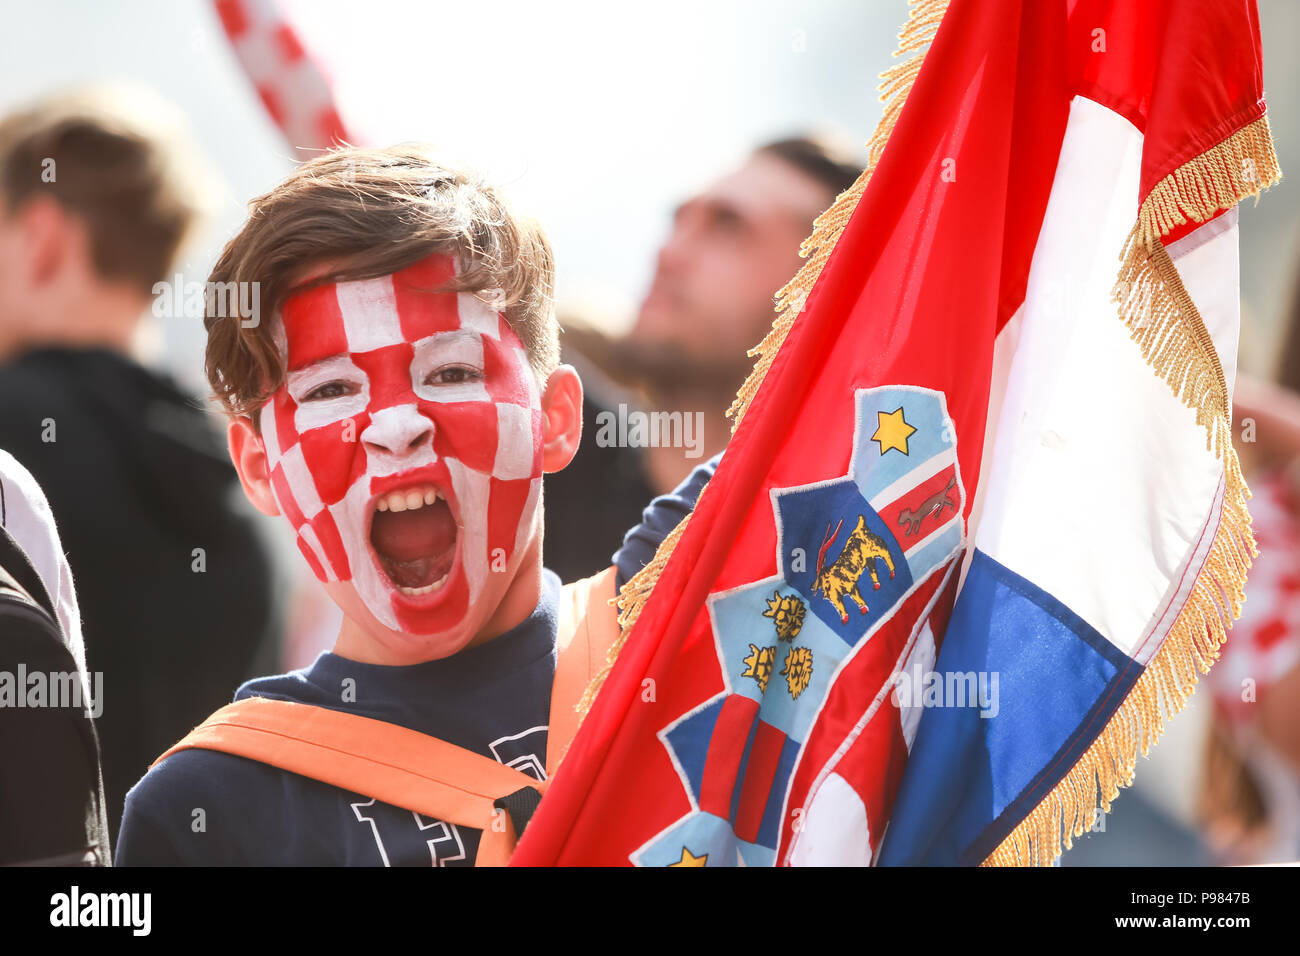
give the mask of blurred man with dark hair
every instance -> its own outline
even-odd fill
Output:
[[[850,150],[829,139],[803,136],[778,140],[758,147],[735,169],[677,207],[668,237],[658,252],[653,280],[629,336],[613,342],[593,330],[566,325],[565,360],[579,367],[587,387],[581,450],[567,470],[547,478],[547,526],[587,528],[585,536],[553,534],[552,566],[578,576],[591,573],[608,563],[608,538],[637,523],[644,495],[623,492],[631,488],[670,492],[698,466],[726,447],[732,423],[724,415],[753,364],[746,352],[763,338],[774,320],[774,295],[800,267],[799,246],[812,230],[813,221],[863,171]],[[679,414],[672,425],[700,425],[700,434],[690,433],[691,445],[664,443],[639,446],[629,441],[609,442],[620,430],[600,428],[604,420],[618,425],[619,408],[635,408],[638,397],[645,411]],[[638,390],[637,399],[618,392],[617,384]],[[613,381],[605,382],[593,365]]]
[[[0,442],[35,475],[51,501],[79,594],[89,671],[103,673],[104,703],[99,723],[111,829],[115,838],[126,790],[144,773],[152,759],[216,707],[253,671],[253,654],[274,632],[270,552],[247,515],[224,447],[195,398],[137,361],[139,336],[157,284],[169,279],[178,251],[195,220],[198,189],[178,125],[161,122],[171,108],[141,91],[77,94],[52,99],[0,120]]]
[[[722,449],[729,437],[730,423],[723,415],[752,364],[746,353],[764,337],[774,319],[773,296],[794,275],[801,263],[797,249],[811,231],[813,220],[856,179],[862,168],[828,141],[805,137],[779,140],[759,147],[737,168],[676,208],[670,234],[658,253],[653,281],[619,355],[637,370],[655,408],[702,410],[705,422],[704,459]],[[680,449],[649,449],[650,469],[656,485],[664,491],[675,486],[699,462],[683,461]]]

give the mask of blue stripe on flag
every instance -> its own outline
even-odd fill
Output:
[[[941,675],[953,673],[997,674],[997,692],[989,717],[981,717],[980,705],[925,708],[877,862],[881,865],[973,865],[982,861],[1079,758],[1144,670],[1056,598],[976,549],[934,669]]]
[[[709,742],[726,698],[722,697],[711,703],[699,712],[684,720],[665,734],[694,794],[700,793],[708,751]]]

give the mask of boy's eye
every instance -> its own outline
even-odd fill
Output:
[[[467,366],[449,366],[431,372],[426,378],[424,385],[454,385],[479,380],[482,376],[478,370]]]
[[[349,383],[336,381],[323,384],[312,390],[303,397],[302,401],[315,401],[326,400],[356,394],[356,386]]]

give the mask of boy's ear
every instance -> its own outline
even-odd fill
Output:
[[[568,365],[560,365],[549,377],[541,400],[543,415],[543,437],[542,466],[545,473],[559,472],[569,464],[577,452],[581,438],[583,394],[581,381],[575,369]]]
[[[262,514],[274,516],[281,514],[271,487],[270,472],[263,442],[256,432],[250,419],[240,416],[232,419],[228,428],[228,444],[229,452],[247,498]]]

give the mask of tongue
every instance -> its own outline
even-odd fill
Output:
[[[412,511],[394,512],[375,512],[370,539],[381,555],[399,561],[407,561],[439,554],[449,549],[455,542],[456,528],[446,502],[439,501]]]
[[[409,512],[376,512],[373,517],[371,541],[390,576],[398,584],[405,587],[422,587],[439,579],[449,569],[456,537],[456,526],[446,502],[440,501]]]

